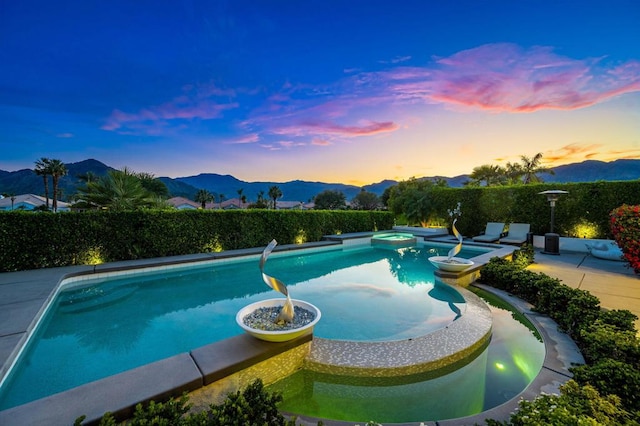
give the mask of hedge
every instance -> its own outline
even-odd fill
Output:
[[[585,183],[550,183],[509,186],[456,188],[433,188],[429,193],[429,207],[432,219],[436,219],[434,224],[446,224],[450,227],[450,220],[447,210],[454,208],[460,201],[463,214],[459,219],[456,226],[463,235],[479,235],[485,228],[487,222],[530,223],[533,234],[540,235],[550,231],[550,206],[545,196],[538,192],[555,189],[569,191],[557,201],[554,214],[554,231],[562,236],[582,238],[613,238],[610,226],[610,212],[624,204],[638,204],[640,200],[640,180],[619,182],[605,181]]]
[[[0,272],[97,263],[209,252],[265,246],[274,238],[281,244],[288,244],[319,241],[325,235],[392,229],[393,217],[389,212],[373,211],[344,211],[204,210],[186,211],[141,211],[119,212],[97,211],[90,212],[38,213],[17,211],[0,213],[0,236],[2,243],[0,254]]]

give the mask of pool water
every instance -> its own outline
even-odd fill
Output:
[[[235,323],[235,314],[247,304],[281,295],[264,284],[259,271],[257,255],[247,259],[227,260],[202,266],[183,267],[156,272],[84,281],[60,293],[43,319],[18,363],[0,389],[0,410],[37,399],[242,333],[242,329]],[[464,299],[454,289],[434,283],[433,268],[426,258],[446,253],[450,247],[377,248],[368,246],[301,253],[273,253],[266,266],[266,272],[287,284],[291,297],[311,302],[323,312],[313,334],[323,338],[374,341],[404,339],[421,335],[445,326],[458,317],[465,307]],[[478,256],[477,250],[462,251],[461,256]]]
[[[472,361],[456,370],[437,377],[428,377],[430,373],[414,376],[390,378],[363,378],[332,375],[302,370],[268,387],[269,391],[282,393],[283,400],[278,409],[289,413],[326,419],[367,423],[370,419],[381,424],[394,423],[435,421],[474,415],[502,404],[513,398],[532,382],[542,367],[545,351],[544,346],[536,332],[523,323],[527,320],[511,311],[500,307],[490,306],[493,316],[493,335],[488,347]],[[478,290],[479,296],[487,296],[484,292]]]

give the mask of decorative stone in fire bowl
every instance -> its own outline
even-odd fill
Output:
[[[259,339],[272,342],[282,342],[294,339],[301,336],[312,333],[314,325],[321,319],[321,313],[319,309],[310,303],[300,300],[290,299],[293,304],[295,314],[292,321],[278,321],[278,316],[287,299],[270,299],[250,304],[239,310],[236,316],[236,321],[241,328],[251,335]]]

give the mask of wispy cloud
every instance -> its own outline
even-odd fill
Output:
[[[551,151],[544,154],[545,161],[554,164],[565,164],[573,162],[587,160],[593,158],[597,158],[603,161],[611,161],[622,158],[631,159],[636,159],[640,157],[640,148],[625,150],[616,150],[606,149],[606,146],[602,144],[586,144],[573,143],[564,146],[557,150]]]
[[[56,135],[57,138],[73,138],[74,136],[74,134],[72,133],[66,132],[68,133],[61,133]]]
[[[408,56],[397,56],[390,60],[380,60],[379,63],[386,64],[396,64],[408,61],[412,59],[412,57],[407,55]]]
[[[133,134],[139,133],[156,134],[159,128],[165,131],[174,125],[182,126],[184,121],[197,119],[204,120],[209,120],[221,117],[224,111],[237,108],[238,104],[227,99],[221,100],[216,98],[223,97],[227,98],[235,96],[234,91],[220,89],[214,86],[194,86],[188,85],[183,88],[183,93],[169,101],[164,103],[143,108],[135,112],[126,112],[116,108],[107,119],[105,124],[101,128],[105,130]],[[177,121],[176,125],[171,123]]]
[[[246,135],[240,137],[229,140],[227,143],[234,144],[248,144],[255,143],[260,141],[260,138],[258,134],[254,133]]]

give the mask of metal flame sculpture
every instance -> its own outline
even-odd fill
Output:
[[[458,240],[458,244],[451,249],[450,249],[448,253],[448,257],[447,261],[451,261],[452,258],[461,251],[463,238],[456,228],[455,225],[457,221],[457,218],[453,220],[452,229],[454,235],[457,239]]]
[[[286,300],[277,318],[276,322],[292,322],[294,317],[294,308],[286,286],[283,282],[274,277],[267,275],[264,271],[264,266],[268,257],[277,244],[277,242],[274,238],[263,251],[259,265],[264,282],[270,287],[286,296]]]

